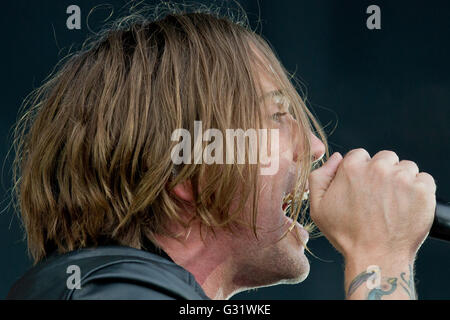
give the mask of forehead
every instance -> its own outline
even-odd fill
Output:
[[[257,75],[259,81],[261,86],[262,94],[265,94],[269,92],[275,91],[279,91],[280,88],[276,85],[271,75],[267,70],[263,70],[260,68],[258,68]]]
[[[257,75],[258,77],[257,81],[259,82],[260,86],[259,100],[263,103],[269,103],[281,99],[280,101],[286,100],[285,94],[281,88],[276,84],[271,75],[268,71],[259,68]]]
[[[261,96],[269,92],[278,90],[280,89],[274,80],[274,75],[275,71],[271,64],[261,51],[256,47],[254,43],[250,42],[250,47],[254,58],[252,63],[255,77],[257,82],[259,83],[261,92],[258,92]]]
[[[269,57],[266,57],[254,44],[250,43],[250,47],[252,48],[252,53],[254,56],[252,62],[253,71],[258,88],[257,87],[258,95],[258,100],[266,106],[271,105],[271,102],[285,102],[289,100],[286,96],[284,90],[282,89],[283,85],[276,80],[278,78],[275,70],[273,67]]]

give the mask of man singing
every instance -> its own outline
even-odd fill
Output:
[[[319,124],[303,102],[289,76],[267,43],[244,23],[206,12],[172,12],[161,18],[149,20],[137,15],[121,20],[64,62],[56,74],[34,93],[16,129],[15,190],[19,209],[26,232],[29,250],[36,264],[11,289],[8,299],[227,299],[244,290],[283,283],[300,284],[308,275],[310,266],[305,253],[309,236],[316,225],[345,259],[345,290],[348,299],[415,299],[414,259],[432,224],[435,205],[435,183],[430,175],[420,171],[414,161],[400,160],[393,151],[380,151],[372,157],[363,149],[352,150],[342,157],[338,152],[329,157],[326,138]],[[269,150],[267,162],[251,163],[255,141],[246,136],[243,145],[232,146],[211,135],[191,140],[189,146],[201,147],[200,159],[184,149],[181,163],[175,163],[179,142],[172,134],[182,128],[194,138],[199,123],[203,133],[213,129],[225,136],[227,131],[274,130],[277,134],[266,139],[256,138],[256,144]],[[208,158],[225,159],[233,150],[234,161],[204,161]],[[276,162],[275,173],[261,174],[262,170]],[[80,278],[71,283],[69,270],[76,270]],[[309,203],[311,220],[304,213]]]

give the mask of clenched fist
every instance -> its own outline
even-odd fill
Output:
[[[394,253],[413,259],[421,245],[427,236],[432,225],[436,203],[435,193],[436,187],[433,177],[427,173],[420,172],[415,162],[405,160],[401,161],[393,151],[380,151],[372,159],[368,152],[363,149],[355,149],[346,154],[344,158],[338,153],[333,154],[322,167],[312,172],[309,177],[310,193],[310,211],[311,217],[320,230],[345,258],[361,255],[368,255],[380,257]]]

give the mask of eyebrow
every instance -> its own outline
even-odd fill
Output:
[[[270,97],[274,97],[278,96],[285,97],[285,95],[281,89],[276,89],[278,90],[274,90],[267,92],[260,97],[259,100],[261,101],[266,99]]]

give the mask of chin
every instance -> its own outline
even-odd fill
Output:
[[[241,267],[234,280],[234,283],[245,290],[263,287],[267,287],[282,284],[297,284],[305,280],[309,274],[310,268],[309,262],[304,253],[304,248],[300,245],[292,234],[288,234],[285,238],[273,245],[264,249],[247,251],[245,255],[245,262]]]
[[[260,276],[260,280],[265,279],[266,283],[261,286],[271,286],[281,284],[297,284],[303,282],[308,277],[310,270],[310,264],[304,252],[304,247],[300,245],[292,234],[288,234],[285,238],[278,243],[274,249],[273,247],[271,254],[266,257],[266,264],[265,275],[261,273]]]
[[[292,230],[276,245],[277,259],[277,267],[281,276],[279,281],[276,283],[283,284],[297,284],[303,281],[308,277],[310,270],[310,265],[304,251],[305,251],[304,244],[305,246],[309,239],[309,234],[300,223],[296,221]],[[284,226],[291,226],[294,222],[289,216],[289,209],[290,205],[293,200],[292,192],[283,196],[281,204],[281,213],[283,216]],[[308,189],[303,195],[302,200],[307,200],[309,193]]]
[[[260,237],[265,240],[253,242],[242,251],[242,243],[239,246],[241,260],[233,282],[245,290],[261,287],[273,286],[279,284],[297,284],[303,281],[308,277],[310,270],[310,265],[304,251],[305,249],[302,243],[305,244],[309,241],[309,233],[297,222],[295,228],[280,240],[286,229],[280,229],[278,234],[272,234],[268,237]],[[292,220],[288,217],[283,215],[282,222],[286,227],[292,225]]]
[[[309,261],[307,260],[306,256],[302,255],[304,256],[298,261],[298,265],[286,274],[286,278],[279,281],[279,284],[297,284],[302,282],[308,277],[310,269]]]
[[[295,227],[285,238],[278,243],[278,247],[277,249],[279,257],[278,262],[278,269],[284,273],[284,276],[279,283],[290,284],[296,284],[302,282],[308,277],[310,270],[310,265],[305,253],[305,249],[303,245],[307,243],[309,239],[309,233],[296,221]],[[285,217],[288,226],[293,222],[289,217]]]
[[[288,235],[285,240],[290,240],[285,249],[284,252],[283,258],[279,260],[278,268],[283,276],[278,283],[283,284],[297,284],[303,281],[308,277],[310,270],[310,265],[308,260],[304,253],[304,249],[302,246],[299,250],[299,245],[295,239],[292,235]]]

